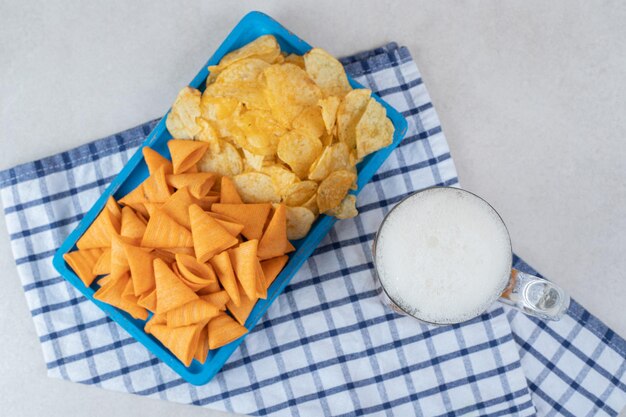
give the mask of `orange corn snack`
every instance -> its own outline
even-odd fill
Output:
[[[175,139],[168,141],[168,147],[172,158],[173,170],[174,174],[178,174],[183,173],[193,167],[204,155],[209,145],[208,143],[203,141],[181,140]]]
[[[225,220],[215,219],[215,221],[219,224],[231,234],[232,236],[237,237],[242,231],[244,227],[243,225],[238,223],[226,221]]]
[[[165,312],[164,314],[155,313],[146,323],[144,326],[144,329],[146,333],[151,334],[151,332],[152,328],[156,325],[165,325],[166,323],[166,316]]]
[[[258,249],[258,256],[260,260],[276,257],[295,250],[287,238],[286,206],[283,204],[279,204],[275,209],[272,217],[262,237],[259,242]]]
[[[111,272],[111,248],[106,248],[102,250],[102,253],[93,267],[92,272],[95,275],[105,275]]]
[[[148,252],[143,248],[125,244],[124,249],[132,279],[135,296],[139,296],[152,291],[156,287],[153,264],[155,258],[154,254]]]
[[[106,248],[111,246],[111,236],[114,234],[118,234],[120,230],[120,225],[112,215],[106,207],[96,218],[89,228],[85,232],[77,242],[76,246],[80,249]]]
[[[125,272],[129,271],[129,265],[126,256],[125,251],[125,247],[127,244],[126,239],[118,235],[112,235],[111,256],[111,276],[120,276]]]
[[[197,299],[167,312],[167,325],[170,327],[177,327],[195,324],[202,321],[206,322],[219,314],[220,310],[212,304],[202,299]]]
[[[89,249],[85,250],[78,250],[64,254],[63,258],[87,287],[93,282],[97,274],[93,272],[96,264],[103,253],[103,250],[99,249]]]
[[[129,238],[132,243],[136,245],[139,245],[145,232],[146,226],[142,219],[140,219],[132,208],[128,207],[123,207],[121,211],[121,227],[120,232],[121,236]]]
[[[113,220],[114,224],[120,224],[122,215],[120,207],[113,197],[111,195],[107,200],[105,207],[110,212],[112,220]]]
[[[157,303],[156,311],[159,313],[166,313],[189,302],[198,299],[197,295],[182,282],[167,265],[167,264],[160,259],[155,259],[153,265],[155,276]]]
[[[132,302],[130,302],[123,298],[122,295],[125,289],[129,279],[128,274],[124,274],[118,278],[109,281],[94,293],[94,298],[98,300],[112,305],[127,312],[134,318],[142,320],[146,320],[148,316],[148,311]]]
[[[192,256],[181,254],[176,254],[176,263],[183,279],[190,288],[195,291],[217,283],[217,277],[211,265],[199,262],[197,260],[194,256]]]
[[[212,258],[210,262],[214,268],[222,287],[226,290],[230,298],[235,305],[240,305],[240,296],[235,275],[228,252],[224,251]]]
[[[268,203],[250,204],[230,204],[216,203],[211,206],[211,211],[228,216],[237,222],[244,225],[244,227],[241,233],[248,239],[260,239],[269,213],[272,205]]]
[[[164,157],[154,150],[149,147],[144,147],[142,150],[145,162],[148,168],[150,175],[154,174],[159,168],[164,167],[165,174],[171,174],[173,170],[172,164],[168,159]]]
[[[171,194],[171,189],[166,181],[165,172],[165,167],[161,166],[142,183],[144,194],[148,202],[159,203],[165,202]]]
[[[145,216],[148,216],[148,213],[143,204],[148,201],[145,195],[144,190],[143,184],[140,185],[120,199],[119,202],[124,205],[133,208],[136,212],[140,213]]]
[[[233,181],[229,177],[223,176],[221,180],[220,197],[220,202],[228,204],[242,204],[243,202],[239,194]]]
[[[230,301],[230,297],[226,290],[219,291],[200,296],[200,298],[216,306],[219,310],[224,311],[228,302]]]
[[[250,299],[244,294],[241,298],[241,302],[239,306],[237,306],[233,303],[229,301],[226,305],[227,309],[242,326],[244,325],[249,315],[256,304],[259,298]],[[244,289],[240,287],[240,292]]]
[[[204,364],[207,358],[209,350],[208,343],[208,327],[205,325],[202,329],[199,335],[197,346],[194,355],[194,359],[203,364]]]
[[[151,291],[146,293],[139,296],[137,303],[140,306],[154,313],[156,310],[157,299],[156,296],[156,288]]]
[[[206,262],[217,253],[222,251],[237,244],[238,240],[234,237],[224,228],[198,206],[194,204],[189,207],[189,213],[194,247],[198,261],[202,262]]]
[[[163,324],[156,324],[151,327],[151,334],[156,338],[176,356],[186,366],[190,365],[194,356],[201,331],[204,327],[206,323],[199,323],[193,325],[175,328],[171,328]]]
[[[232,265],[238,280],[246,295],[250,299],[254,299],[258,297],[256,261],[257,263],[257,251],[258,241],[255,239],[242,243],[237,247],[228,251]]]
[[[178,223],[189,229],[191,228],[189,217],[189,212],[188,207],[196,201],[191,195],[187,187],[183,187],[170,196],[166,202],[161,206],[161,210],[167,214]]]
[[[213,173],[202,172],[200,173],[190,173],[167,175],[166,180],[169,185],[177,189],[188,187],[192,195],[198,199],[207,195],[215,183],[217,178]]]
[[[229,343],[237,339],[247,333],[247,329],[239,324],[229,316],[223,313],[209,321],[208,330],[209,349],[216,349]]]
[[[157,210],[149,219],[141,244],[143,247],[160,248],[192,247],[194,243],[192,239],[191,232],[183,226],[179,224],[173,219],[161,210]]]
[[[257,259],[255,263],[256,275],[256,281],[257,295],[259,298],[266,299],[267,297],[267,288],[265,284],[266,280],[265,277],[264,272],[260,264],[260,261]]]
[[[282,270],[286,264],[289,258],[286,254],[278,257],[265,260],[260,263],[262,269],[264,273],[265,280],[265,284],[266,288],[270,288],[269,287]]]

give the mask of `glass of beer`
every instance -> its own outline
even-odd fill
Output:
[[[465,190],[449,187],[431,187],[415,193],[402,200],[385,216],[375,237],[372,250],[377,278],[383,302],[394,311],[411,316],[425,323],[443,325],[464,322],[482,314],[497,300],[513,306],[527,314],[549,320],[559,320],[569,307],[570,298],[563,290],[549,281],[512,268],[512,248],[509,233],[500,215],[485,200]]]

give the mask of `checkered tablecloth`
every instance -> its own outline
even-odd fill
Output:
[[[51,263],[53,253],[154,126],[152,122],[45,159],[28,163],[0,173],[1,196],[17,268],[39,337],[49,375],[109,389],[241,413],[289,416],[347,415],[427,416],[446,415],[616,415],[626,403],[626,342],[574,301],[566,317],[558,322],[542,322],[498,304],[482,316],[462,325],[432,328],[386,310],[379,302],[372,272],[371,241],[384,214],[406,194],[431,185],[458,185],[456,171],[440,124],[417,67],[406,49],[393,44],[345,59],[346,70],[356,79],[374,90],[405,115],[409,124],[408,135],[358,197],[359,217],[339,222],[213,381],[202,387],[193,387],[182,380],[58,276]],[[516,258],[517,268],[533,272],[529,266]]]

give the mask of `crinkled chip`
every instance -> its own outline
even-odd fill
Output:
[[[350,170],[354,164],[348,147],[344,142],[339,142],[327,147],[314,162],[310,167],[308,179],[316,181],[321,181],[327,177],[331,172],[343,169]]]
[[[318,185],[315,181],[302,181],[293,184],[287,188],[284,194],[284,203],[288,206],[292,207],[301,206],[307,202],[311,197],[315,195]]]
[[[237,145],[256,155],[271,156],[275,154],[281,136],[285,134],[286,130],[274,119],[270,113],[258,110],[252,110],[246,112],[240,116],[234,121],[241,135],[235,139]]]
[[[240,81],[236,82],[234,81],[229,83],[216,83],[208,85],[204,94],[216,97],[228,97],[236,99],[244,104],[249,109],[255,109],[270,110],[263,89],[263,85],[257,81],[252,81],[246,82]]]
[[[199,128],[199,132],[195,135],[195,139],[209,143],[210,151],[213,153],[219,153],[220,151],[219,137],[215,129],[210,122],[205,119],[201,117],[196,118],[196,123]]]
[[[303,205],[302,203],[302,207],[304,207],[310,210],[316,217],[319,213],[319,209],[317,205],[317,194],[313,194]]]
[[[279,122],[285,126],[290,126],[292,122],[305,108],[316,105],[322,94],[319,88],[308,75],[304,70],[293,64],[288,63],[280,65],[273,65],[264,70],[266,88],[265,95],[269,106],[273,115]]]
[[[372,98],[369,102],[362,116],[356,126],[355,131],[356,137],[357,157],[360,160],[367,155],[391,144],[393,140],[394,127],[390,120],[386,116],[386,111],[382,105]]]
[[[316,218],[315,214],[308,209],[303,207],[286,207],[287,229],[287,238],[290,240],[295,240],[300,239],[306,236]]]
[[[199,170],[203,172],[212,172],[224,176],[232,176],[241,173],[243,169],[243,164],[242,159],[239,153],[233,145],[223,140],[220,140],[220,153],[214,153],[210,150],[206,152],[202,159],[197,164]]]
[[[254,154],[246,149],[243,149],[244,159],[244,171],[261,171],[263,167],[264,157],[263,155]]]
[[[281,52],[280,47],[274,36],[270,35],[264,35],[236,50],[229,53],[222,58],[218,66],[210,68],[212,75],[215,69],[222,70],[232,64],[247,58],[257,58],[270,63],[274,63],[277,58],[281,56]]]
[[[356,217],[358,215],[358,211],[356,208],[356,196],[348,194],[342,201],[338,206],[334,208],[327,211],[326,214],[333,216],[339,219],[344,219]]]
[[[346,195],[356,179],[356,174],[346,170],[339,170],[333,172],[320,183],[317,192],[317,202],[320,213],[323,213],[339,205]]]
[[[340,104],[337,111],[337,119],[336,121],[338,130],[337,134],[339,140],[347,144],[351,149],[356,147],[356,136],[355,129],[357,124],[366,108],[371,95],[371,91],[367,89],[356,89],[348,93],[344,98]]]
[[[336,121],[337,113],[338,108],[341,101],[338,97],[334,96],[330,96],[319,100],[319,103],[318,103],[321,109],[321,114],[324,125],[328,134],[331,134]]]
[[[292,127],[308,133],[311,136],[318,138],[324,134],[326,130],[325,123],[322,116],[322,109],[318,106],[312,106],[306,108],[296,117],[292,123]]]
[[[240,113],[243,106],[236,98],[232,97],[213,96],[205,91],[202,97],[200,105],[201,117],[212,122],[220,137],[229,136],[230,134],[229,130],[228,130],[230,118],[236,116]]]
[[[265,174],[270,176],[277,194],[283,195],[289,186],[300,181],[296,174],[281,165],[275,164],[271,164],[273,165],[263,166],[260,171]]]
[[[297,130],[291,130],[280,138],[277,150],[278,157],[284,162],[289,165],[292,170],[301,178],[306,178],[310,166],[320,154],[322,151],[322,145],[319,139],[317,139]]]
[[[280,201],[280,197],[276,192],[273,185],[272,180],[268,175],[256,172],[249,172],[238,175],[235,175],[232,179],[242,199],[246,203],[255,203],[278,202]]]
[[[248,58],[236,62],[226,68],[221,72],[220,72],[215,81],[216,84],[223,83],[228,83],[246,81],[257,81],[259,76],[270,64],[263,60],[255,58]]]
[[[196,123],[196,118],[200,116],[200,110],[201,94],[199,90],[189,87],[185,87],[179,93],[166,120],[166,126],[171,135],[177,139],[193,139],[199,129]]]
[[[307,72],[320,88],[325,96],[335,96],[342,97],[352,89],[349,83],[344,69],[340,62],[335,58],[322,49],[318,48],[314,48],[304,55],[305,68]]]
[[[290,63],[298,66],[303,69],[305,69],[304,57],[300,55],[294,54],[290,54],[285,57],[284,62],[286,63]]]

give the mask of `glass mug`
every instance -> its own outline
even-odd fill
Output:
[[[508,230],[501,217],[489,203],[474,194],[459,188],[445,187],[430,187],[412,194],[405,198],[389,211],[383,220],[374,239],[372,250],[377,283],[383,303],[396,312],[413,317],[423,323],[440,325],[460,323],[481,315],[497,300],[512,306],[529,315],[549,320],[559,320],[569,307],[570,298],[563,290],[549,281],[512,268],[512,248]],[[463,281],[450,279],[444,283],[447,287],[437,288],[438,283],[425,277],[415,280],[420,274],[419,266],[409,270],[414,258],[410,255],[426,257],[440,255],[439,263],[428,264],[428,259],[421,263],[424,268],[445,281],[445,276],[432,268],[452,271],[449,275],[460,274],[455,269],[463,268],[463,254],[450,262],[454,266],[444,265],[447,248],[441,248],[439,254],[428,248],[431,244],[437,245],[440,239],[452,243],[457,247],[467,248],[468,236],[485,246],[482,253],[495,249],[500,255],[492,261],[502,265],[502,275],[490,273],[494,278],[484,286],[492,285],[494,291],[487,291],[480,295],[479,309],[475,311],[458,313],[456,318],[444,318],[445,314],[421,314],[419,300],[408,301],[400,299],[411,293],[411,288],[416,288],[424,305],[437,302],[436,293],[442,300],[441,311],[454,305],[477,300],[460,300],[470,293],[478,291],[475,286],[483,286],[481,278],[475,276],[472,289],[464,284],[466,276],[462,276]],[[495,227],[503,238],[494,244],[488,240],[497,234],[484,232],[475,222],[482,222],[486,229]],[[434,241],[413,245],[418,240],[413,237],[422,232]],[[392,238],[395,243],[385,250],[381,250],[381,236],[387,241]],[[411,275],[393,280],[385,277],[393,272],[380,268],[394,269],[396,275]],[[472,229],[472,235],[463,236],[464,229]],[[485,257],[487,265],[493,260],[489,257]],[[479,266],[485,267],[485,263],[478,262]],[[407,267],[397,266],[404,262]]]

